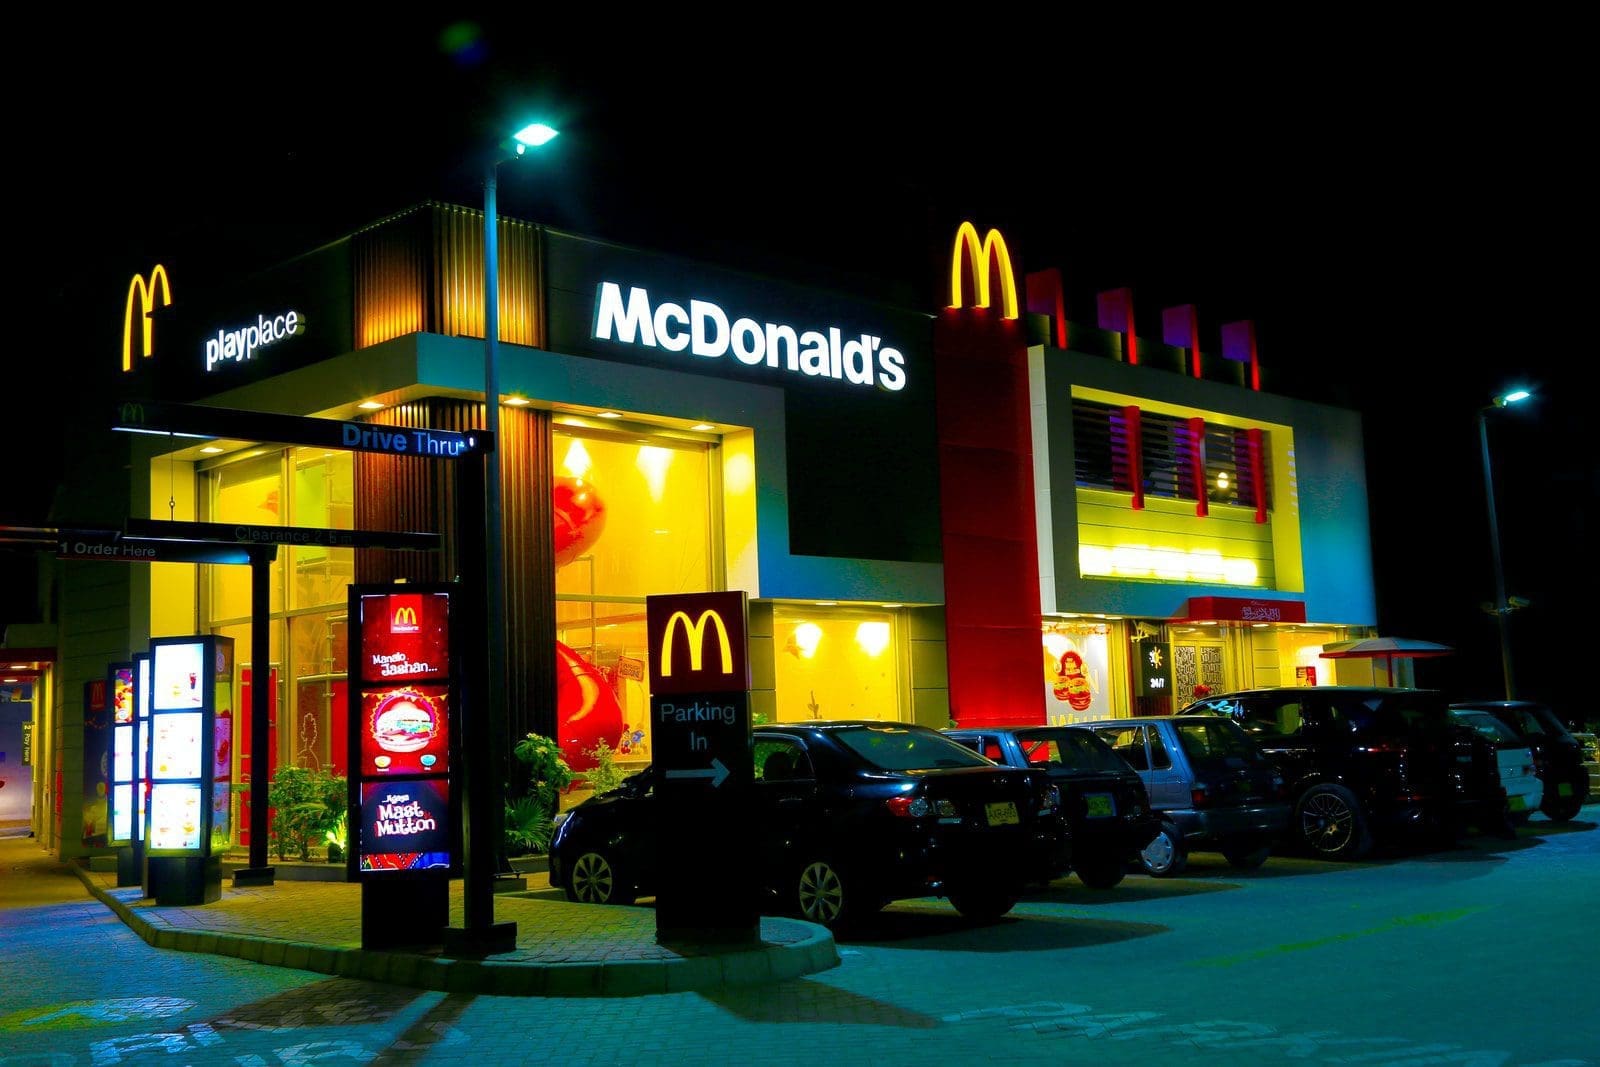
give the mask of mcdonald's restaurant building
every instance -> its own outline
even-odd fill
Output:
[[[1003,243],[964,227],[952,258],[952,307],[894,308],[503,218],[500,229],[500,433],[510,736],[554,735],[579,770],[604,743],[625,768],[651,759],[645,596],[722,589],[748,591],[755,721],[843,718],[947,724],[1067,722],[1175,710],[1201,685],[1214,689],[1352,680],[1316,656],[1325,643],[1367,633],[1375,619],[1360,426],[1357,414],[1259,391],[1244,362],[1200,366],[1199,349],[1141,339],[1105,313],[1095,326],[1066,321],[1053,275],[1014,276]],[[81,683],[156,636],[207,632],[232,636],[242,670],[235,782],[248,767],[250,689],[268,663],[274,763],[345,771],[346,588],[351,582],[448,580],[458,569],[449,463],[251,440],[132,437],[128,517],[444,534],[440,552],[283,545],[271,570],[271,647],[251,647],[249,568],[216,565],[58,562],[53,753],[60,776],[35,775],[36,814],[64,805],[36,827],[65,855],[75,854],[83,768],[71,759]],[[147,276],[129,292],[129,396],[367,422],[376,433],[481,427],[484,414],[483,216],[473,210],[429,202],[261,274],[210,286],[201,278]]]

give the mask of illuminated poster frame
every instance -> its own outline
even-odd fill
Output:
[[[226,849],[231,822],[232,785],[231,730],[238,689],[234,639],[212,635],[153,639],[149,656],[149,707],[150,741],[147,759],[149,801],[145,809],[144,839],[149,857],[207,857]],[[218,818],[219,799],[223,815]]]
[[[134,655],[134,687],[137,731],[134,828],[136,841],[141,846],[144,840],[145,820],[148,805],[150,776],[149,769],[151,658],[149,652]]]
[[[136,827],[135,813],[140,810],[138,785],[142,766],[139,745],[141,728],[137,713],[136,663],[130,661],[109,664],[106,683],[110,714],[109,718],[111,734],[108,793],[108,844],[117,847],[129,846],[142,835],[142,827]]]
[[[458,732],[460,688],[459,650],[452,640],[451,616],[461,603],[460,583],[359,584],[349,586],[348,729],[349,772],[347,878],[353,882],[380,883],[461,876],[461,784],[455,780],[460,761]],[[404,848],[380,840],[380,834],[416,847]]]

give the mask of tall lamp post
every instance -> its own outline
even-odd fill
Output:
[[[500,451],[497,447],[485,455],[485,607],[488,669],[487,720],[493,730],[503,730],[506,719],[507,642],[505,620],[504,563]],[[498,305],[499,275],[497,188],[497,166],[553,139],[559,131],[543,123],[533,123],[518,130],[491,155],[485,170],[484,233],[485,258],[484,291],[485,428],[493,441],[499,441]],[[495,871],[485,871],[485,865],[498,863],[500,845],[484,848],[473,848],[467,860],[471,867],[464,896],[466,926],[470,929],[490,929],[493,924],[492,878]],[[497,795],[489,806],[495,810],[473,813],[477,816],[499,816]],[[497,780],[503,775],[500,766],[479,769]]]
[[[1529,399],[1532,394],[1523,388],[1494,397],[1492,404],[1478,409],[1478,423],[1493,561],[1496,600],[1490,610],[1496,617],[1500,644],[1505,700],[1514,700],[1514,680],[1508,622],[1509,613],[1515,609],[1507,600],[1494,490],[1494,484],[1487,429],[1488,415],[1492,412]]]

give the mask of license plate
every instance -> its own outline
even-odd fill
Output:
[[[1518,795],[1509,797],[1509,807],[1511,811],[1518,812],[1524,810],[1526,806],[1526,801],[1523,796]]]
[[[1570,783],[1563,782],[1558,784],[1558,795],[1562,797],[1568,797],[1572,795],[1573,789]]]
[[[1087,813],[1088,817],[1110,817],[1115,815],[1115,805],[1112,795],[1103,793],[1085,794]]]
[[[995,802],[986,804],[987,823],[992,826],[1005,825],[1015,825],[1019,823],[1019,819],[1015,804],[1011,802]]]

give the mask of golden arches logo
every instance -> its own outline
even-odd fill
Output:
[[[159,293],[162,308],[172,304],[169,279],[163,265],[157,264],[151,271],[147,282],[143,275],[135,274],[130,282],[126,298],[122,356],[122,370],[127,373],[133,369],[133,342],[135,322],[135,303],[137,299],[139,310],[139,319],[142,324],[142,357],[147,358],[153,355],[153,324],[150,317],[156,306],[155,302]]]
[[[413,607],[407,606],[397,607],[394,613],[390,632],[415,632],[418,628],[417,610]]]
[[[723,674],[732,674],[734,670],[733,653],[727,628],[720,614],[714,610],[708,609],[701,613],[697,621],[691,622],[687,613],[681,610],[673,613],[669,618],[663,634],[660,663],[660,673],[663,678],[670,677],[673,673],[672,662],[673,637],[681,621],[689,644],[690,672],[701,672],[705,648],[705,631],[708,621],[714,624],[718,635]]]
[[[1018,319],[1018,304],[1013,268],[1005,240],[998,230],[991,228],[980,241],[975,225],[968,221],[962,223],[958,229],[952,253],[951,270],[951,309],[964,308],[962,288],[962,265],[964,257],[970,264],[974,281],[975,299],[973,306],[987,308],[991,306],[991,272],[998,268],[1002,302],[1002,319]]]

